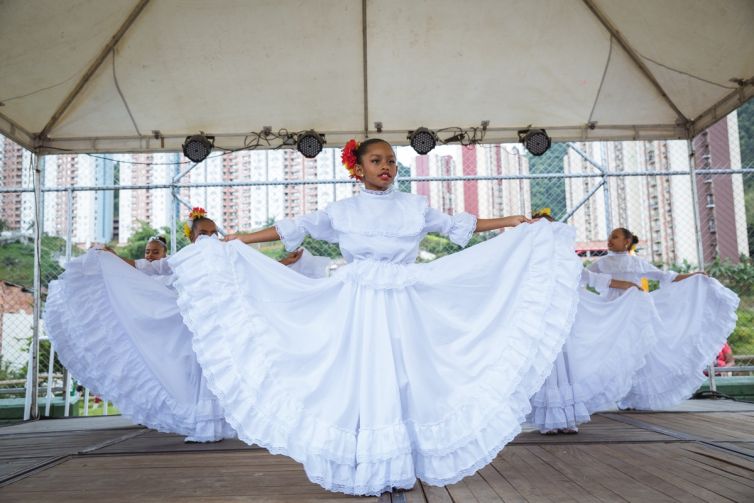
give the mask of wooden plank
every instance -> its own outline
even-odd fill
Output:
[[[629,501],[642,502],[650,501],[655,502],[669,502],[674,501],[674,499],[645,483],[635,476],[630,472],[626,473],[615,468],[606,462],[605,456],[599,451],[600,445],[589,445],[585,446],[579,446],[579,450],[583,451],[585,455],[592,459],[590,470],[596,465],[601,467],[604,472],[604,477],[601,482]],[[641,444],[644,445],[653,445],[651,444]]]
[[[428,484],[422,483],[422,487],[427,503],[453,503],[453,500],[450,495],[446,487],[441,487],[433,486]]]
[[[123,430],[96,430],[88,432],[81,431],[39,434],[29,434],[7,435],[0,436],[0,458],[7,459],[17,459],[27,457],[35,458],[42,456],[60,456],[77,453],[89,447],[137,433],[141,430],[125,429]]]
[[[417,481],[415,485],[412,489],[407,491],[403,490],[397,491],[397,496],[402,496],[405,503],[426,503],[426,497],[425,497],[421,483]],[[400,498],[397,498],[394,492],[393,503],[399,503],[396,501]]]
[[[698,486],[712,492],[717,496],[735,501],[754,501],[754,493],[748,488],[721,478],[708,469],[691,465],[683,462],[683,458],[685,449],[680,448],[676,451],[669,451],[667,446],[659,444],[646,444],[628,447],[635,451],[639,449],[651,458],[662,459],[666,460],[659,469],[669,472],[682,479],[686,480],[689,486]]]
[[[556,443],[579,443],[627,442],[650,441],[665,441],[672,440],[672,438],[662,434],[627,424],[605,416],[595,415],[589,423],[580,425],[578,435],[542,435],[537,431],[530,431],[519,434],[510,445],[533,444],[538,445]]]
[[[600,501],[626,501],[626,500],[602,484],[598,478],[590,471],[583,468],[582,461],[584,457],[577,446],[562,445],[558,446],[530,446],[529,451],[555,468],[585,492]]]
[[[541,483],[541,479],[538,479],[537,475],[526,470],[526,466],[517,462],[516,450],[524,448],[523,446],[511,446],[506,449],[493,461],[492,465],[513,487],[525,500],[544,501],[554,501],[547,497]]]
[[[457,502],[480,503],[473,494],[469,488],[465,484],[464,480],[454,484],[446,486],[446,488],[451,497],[453,501]]]
[[[714,442],[714,446],[715,445],[725,448],[731,448],[736,450],[737,452],[745,454],[749,456],[754,460],[754,442]]]
[[[149,433],[112,445],[97,449],[95,453],[121,454],[132,453],[171,452],[210,451],[241,450],[260,450],[263,448],[256,446],[251,446],[237,439],[225,439],[219,442],[199,443],[185,443],[182,436],[150,431]]]
[[[733,441],[737,440],[750,441],[754,438],[754,417],[748,412],[734,413],[726,412],[716,413],[710,412],[708,413],[622,413],[616,417],[622,416],[662,428],[675,431],[697,439],[716,441]]]
[[[0,480],[4,480],[10,478],[19,473],[24,472],[36,466],[43,465],[56,458],[57,457],[38,457],[34,458],[30,457],[23,457],[25,458],[13,459],[0,459]]]
[[[685,462],[693,464],[709,471],[714,474],[730,479],[738,483],[748,486],[754,490],[754,462],[736,456],[735,459],[729,460],[717,454],[722,451],[699,444],[696,448],[686,449],[687,455],[681,459]]]
[[[625,473],[631,473],[631,476],[679,501],[691,502],[700,501],[714,501],[709,498],[714,495],[710,492],[706,499],[699,496],[700,488],[702,493],[707,492],[703,487],[691,486],[684,480],[667,474],[663,467],[669,461],[665,458],[660,460],[643,455],[627,448],[612,444],[595,447],[604,452],[606,463]]]
[[[528,446],[524,449],[520,449],[518,453],[527,464],[531,472],[537,474],[538,477],[546,481],[550,489],[547,493],[547,496],[562,502],[572,501],[577,502],[594,502],[599,503],[600,500],[590,494],[552,465],[536,455],[533,451],[537,448],[533,446]]]
[[[93,500],[98,499],[107,500],[112,494],[126,494],[134,500],[164,496],[173,498],[234,496],[243,494],[264,497],[288,497],[289,501],[298,501],[304,497],[339,497],[308,481],[301,466],[288,458],[252,451],[236,452],[132,456],[77,456],[64,463],[0,489],[0,501],[10,497],[26,496],[29,500],[44,499],[44,495],[75,499]],[[371,501],[363,497],[360,501]]]
[[[503,501],[491,487],[484,478],[477,473],[473,475],[466,477],[464,481],[466,485],[479,503],[502,503]]]
[[[501,474],[490,464],[483,468],[478,473],[486,481],[493,490],[501,499],[507,503],[524,503],[526,500],[519,494],[502,474]]]

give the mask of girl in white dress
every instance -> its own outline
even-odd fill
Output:
[[[176,292],[170,288],[172,273],[166,259],[166,242],[156,237],[148,240],[144,259],[132,260],[98,250],[92,250],[68,263],[64,274],[50,286],[45,315],[46,328],[62,362],[79,381],[100,395],[106,397],[135,422],[162,431],[186,435],[189,442],[207,442],[235,436],[234,430],[226,423],[221,405],[208,389],[191,346],[192,336],[184,324],[178,310]],[[192,242],[199,236],[215,236],[216,226],[203,210],[195,208],[190,215],[191,221],[188,236]],[[318,262],[301,272],[323,275],[327,265]],[[303,253],[299,251],[288,256],[280,262],[296,265]]]
[[[590,272],[584,268],[582,272],[579,292],[580,297],[576,318],[562,351],[558,356],[550,374],[541,388],[531,399],[532,411],[528,419],[543,434],[573,434],[578,432],[578,425],[589,421],[592,413],[617,407],[618,402],[630,391],[634,374],[644,365],[646,352],[655,344],[654,330],[657,317],[650,297],[632,282],[613,279],[608,275]],[[602,296],[611,288],[627,291],[623,296],[610,300]],[[597,291],[600,295],[587,291],[587,285]],[[615,327],[620,327],[619,333],[626,335],[616,336]],[[546,213],[542,218],[551,219]]]
[[[166,260],[150,250],[157,240],[149,240],[147,247],[147,259],[133,260],[121,258],[105,250],[91,250],[69,262],[59,279],[51,283],[45,309],[45,324],[47,332],[62,362],[80,382],[99,395],[110,399],[121,411],[135,422],[160,431],[187,435],[187,441],[208,442],[236,436],[225,420],[222,407],[206,386],[202,371],[191,348],[191,335],[183,323],[177,305],[177,294],[163,282],[151,280],[149,276],[167,279],[171,273]],[[202,216],[192,220],[191,240],[217,232],[214,221]]]
[[[545,380],[574,320],[581,263],[573,252],[574,232],[567,226],[540,221],[533,223],[523,216],[480,220],[464,212],[449,216],[428,207],[426,198],[395,190],[396,158],[390,144],[373,138],[357,146],[352,140],[343,151],[344,165],[365,184],[359,195],[330,204],[325,210],[278,222],[276,226],[255,233],[232,236],[228,243],[203,238],[168,259],[175,273],[181,313],[194,335],[194,346],[210,387],[224,407],[227,419],[242,440],[301,461],[310,479],[328,489],[353,494],[379,494],[392,488],[412,488],[417,478],[438,486],[455,482],[485,466],[518,432],[530,409],[529,400]],[[297,248],[307,235],[338,244],[347,263],[328,278],[313,280],[276,267],[247,244],[281,239],[288,250]],[[439,232],[463,247],[474,232],[508,228],[497,237],[427,264],[415,264],[420,242],[428,232]]]
[[[659,281],[660,289],[653,291],[650,295],[659,317],[656,329],[657,343],[653,348],[647,348],[646,363],[634,377],[634,383],[629,393],[620,402],[621,408],[650,409],[662,409],[675,405],[693,394],[704,380],[703,371],[735,327],[739,297],[716,280],[701,273],[680,274],[670,271],[662,271],[645,260],[631,254],[639,239],[625,228],[617,228],[612,231],[608,241],[609,254],[590,265],[590,271],[609,275],[613,278],[640,284],[643,278]],[[623,290],[611,288],[608,293],[608,299],[615,299],[624,294]]]

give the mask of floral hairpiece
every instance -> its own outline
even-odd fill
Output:
[[[197,219],[206,218],[207,212],[206,210],[200,207],[193,207],[189,213],[188,217],[190,223]],[[183,231],[185,236],[190,240],[191,232],[191,227],[188,222],[184,222]]]
[[[356,153],[360,144],[354,139],[350,139],[345,145],[341,154],[341,160],[344,166],[348,171],[351,178],[362,180],[361,176],[357,174],[355,167],[358,162],[357,154]]]
[[[156,235],[149,238],[147,243],[156,242],[160,244],[162,246],[167,249],[167,245],[166,244],[161,238],[161,236],[157,235]]]
[[[553,217],[552,218],[552,213],[551,208],[542,208],[532,213],[532,218],[535,219],[540,219],[544,218],[546,220],[551,221],[555,221]]]
[[[194,207],[189,213],[188,217],[190,221],[201,218],[205,218],[207,214],[206,210],[200,207]]]

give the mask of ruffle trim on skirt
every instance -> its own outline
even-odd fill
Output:
[[[644,309],[640,307],[632,311],[633,316],[621,324],[619,335],[610,334],[605,337],[604,343],[613,345],[607,357],[596,361],[590,361],[588,365],[595,365],[600,367],[586,379],[565,385],[555,385],[550,383],[550,377],[546,380],[543,386],[532,398],[532,412],[528,418],[529,422],[542,431],[572,428],[589,421],[591,414],[600,411],[615,408],[620,400],[631,390],[634,373],[645,365],[647,353],[653,348],[656,342],[655,329],[656,318],[652,309]],[[568,358],[567,347],[573,343],[567,342],[563,358]],[[611,302],[620,302],[620,298]],[[554,365],[553,372],[557,372]]]
[[[695,281],[703,282],[708,291],[703,306],[686,306],[690,309],[703,309],[702,322],[699,327],[684,338],[684,347],[664,349],[660,358],[673,360],[665,362],[671,371],[652,372],[652,369],[643,369],[635,375],[634,384],[629,394],[621,400],[620,407],[644,410],[658,410],[673,406],[690,397],[701,385],[705,379],[704,371],[718,353],[736,326],[737,318],[736,310],[740,301],[737,295],[718,281],[704,276],[696,276],[681,281],[678,286]],[[663,335],[658,331],[657,335],[660,339]],[[662,347],[661,341],[657,346]]]
[[[99,257],[97,252],[90,253],[69,263],[62,277],[50,284],[44,317],[47,333],[61,361],[77,380],[102,397],[112,401],[124,415],[129,416],[134,422],[162,432],[186,435],[198,441],[209,441],[232,437],[236,434],[225,421],[223,411],[217,400],[203,400],[194,407],[179,403],[169,395],[146,365],[110,306]]]

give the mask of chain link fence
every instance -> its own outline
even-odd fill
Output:
[[[638,254],[659,266],[685,272],[704,269],[741,295],[738,325],[730,340],[735,354],[748,363],[754,354],[754,264],[749,254],[754,250],[754,102],[749,103],[692,140],[555,143],[543,156],[533,157],[517,144],[460,146],[444,145],[421,157],[409,147],[396,148],[399,164],[398,189],[427,196],[431,206],[449,214],[465,211],[484,218],[515,214],[528,214],[545,209],[555,218],[576,227],[578,252],[587,262],[607,253],[606,239],[613,227],[626,227],[640,238]],[[61,155],[41,157],[42,199],[41,283],[43,300],[48,283],[62,273],[65,262],[97,243],[108,243],[128,258],[140,258],[150,235],[163,234],[177,249],[189,243],[180,230],[190,206],[202,206],[225,233],[249,231],[328,206],[330,202],[354,195],[359,189],[340,165],[340,150],[327,148],[315,159],[306,159],[293,149],[217,153],[196,166],[178,154]],[[0,169],[0,420],[17,419],[23,406],[32,331],[34,198],[30,154],[7,140],[2,140]],[[50,362],[50,348],[42,327],[40,338],[40,403],[45,407],[48,385],[53,405],[46,414],[106,413],[107,400],[96,406],[86,390],[76,390],[75,376],[69,376],[55,359]],[[420,261],[429,261],[460,249],[443,236],[429,234],[421,244]],[[343,261],[337,246],[309,239],[303,244],[312,253]],[[261,252],[278,259],[286,253],[278,242],[258,246]],[[489,238],[492,234],[474,236],[473,243]]]

